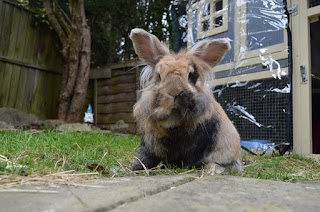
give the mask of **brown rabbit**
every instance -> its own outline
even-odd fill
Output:
[[[231,46],[227,39],[208,40],[200,41],[188,51],[183,51],[177,54],[170,53],[169,49],[157,39],[158,38],[142,29],[137,28],[132,30],[130,35],[135,51],[141,60],[147,65],[142,72],[140,81],[142,87],[140,100],[134,105],[134,113],[142,134],[141,145],[137,151],[137,158],[132,169],[137,170],[155,167],[161,162],[183,167],[192,166],[199,167],[203,166],[212,174],[223,171],[224,167],[229,166],[234,170],[241,171],[242,167],[240,160],[240,138],[236,129],[222,108],[215,100],[209,87],[206,82],[212,68],[219,63]]]

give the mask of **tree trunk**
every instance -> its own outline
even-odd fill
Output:
[[[58,116],[59,119],[69,122],[75,122],[79,121],[83,111],[87,88],[89,79],[90,63],[91,39],[90,29],[87,23],[84,8],[84,0],[69,0],[69,5],[71,17],[69,21],[57,4],[59,5],[57,0],[45,0],[44,5],[46,9],[49,21],[53,26],[59,37],[63,47],[64,67],[62,77],[59,97]]]

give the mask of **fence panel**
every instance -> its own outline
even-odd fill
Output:
[[[14,4],[15,1],[5,0],[0,0],[0,93],[0,107],[9,107],[16,108],[22,111],[33,113],[42,118],[56,118],[57,112],[57,107],[60,77],[62,68],[62,56],[60,53],[59,43],[53,32],[45,25],[38,27],[33,27],[33,13]]]
[[[139,88],[138,78],[140,70],[139,61],[135,61],[127,63],[111,65],[98,69],[91,70],[91,82],[93,82],[93,101],[96,125],[104,129],[114,129],[119,121],[127,127],[126,131],[133,134],[137,132],[135,120],[132,115],[133,107],[137,99],[137,91]]]

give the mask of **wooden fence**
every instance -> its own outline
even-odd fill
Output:
[[[113,127],[117,127],[117,123],[121,120],[128,126],[127,132],[132,133],[136,133],[136,124],[132,114],[132,109],[137,97],[136,91],[139,89],[139,83],[138,79],[141,67],[139,61],[132,61],[126,63],[111,65],[97,69],[91,70],[90,77],[90,83],[92,90],[92,98],[95,121],[95,124],[99,127],[105,129],[112,129]],[[89,87],[88,93],[91,93]]]
[[[61,79],[62,64],[63,62],[58,40],[47,26],[33,27],[33,13],[15,4],[16,1],[8,0],[0,0],[0,107],[9,107],[18,109],[25,112],[32,113],[42,118],[57,118],[57,111],[59,88],[59,83]],[[127,127],[126,131],[130,133],[136,133],[136,125],[132,113],[133,106],[137,98],[135,93],[139,86],[137,82],[140,68],[138,61],[130,61],[132,62],[111,65],[91,70],[88,89],[84,111],[88,104],[92,104],[95,116],[95,125],[104,129],[112,129],[120,121],[124,122]]]
[[[33,113],[42,118],[56,118],[57,110],[57,101],[59,90],[59,84],[62,67],[62,58],[57,41],[48,27],[43,26],[39,27],[33,27],[33,13],[14,4],[17,1],[0,0],[0,107],[9,107],[16,108],[22,111]]]

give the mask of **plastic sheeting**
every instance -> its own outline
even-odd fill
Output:
[[[292,135],[291,131],[292,125],[290,103],[290,93],[291,87],[289,57],[288,39],[286,31],[288,24],[287,11],[283,0],[194,0],[188,2],[188,18],[182,16],[179,23],[186,28],[186,20],[188,24],[187,37],[189,47],[201,39],[229,38],[232,48],[227,54],[222,62],[214,69],[216,78],[212,83],[216,85],[212,90],[217,100],[223,107],[237,128],[243,141],[270,141],[271,143],[292,142]]]

